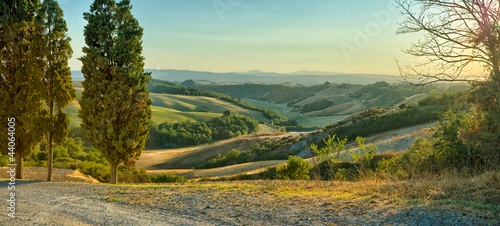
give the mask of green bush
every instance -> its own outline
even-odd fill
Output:
[[[223,157],[219,154],[217,157],[195,167],[197,169],[205,169],[221,167],[231,165],[243,163],[248,162],[248,159],[251,153],[249,153],[241,154],[238,150],[234,149],[231,149],[227,155]]]
[[[409,150],[400,156],[396,155],[390,159],[385,159],[379,162],[378,169],[377,169],[380,174],[386,176],[390,175],[395,177],[404,179],[409,178],[420,176],[429,173],[435,173],[437,169],[441,168],[439,161],[437,160],[431,143],[424,139],[418,138],[414,143],[409,149]]]
[[[47,161],[43,161],[45,160],[38,161],[30,160],[31,161],[26,161],[22,164],[24,164],[24,166],[29,167],[47,167]],[[53,168],[57,168],[59,167],[55,167]]]
[[[7,155],[1,155],[0,153],[0,167],[3,167],[8,166],[6,165],[10,163],[9,158]]]
[[[119,182],[122,183],[150,183],[151,181],[151,177],[147,174],[146,170],[142,168],[138,171],[135,167],[127,168],[125,166],[121,165],[119,168]]]
[[[360,137],[356,137],[356,141],[358,144],[358,148],[353,151],[352,151],[351,155],[354,161],[358,163],[360,167],[358,169],[360,174],[364,176],[370,176],[373,172],[370,167],[370,161],[372,160],[376,150],[377,150],[377,147],[372,144],[370,145],[365,145],[365,138]]]
[[[323,161],[322,161],[311,168],[310,172],[310,176],[315,179],[326,180],[324,181],[333,180],[352,180],[356,178],[358,174],[358,170],[360,167],[360,163],[354,163],[346,161],[336,161],[332,159],[328,159]]]
[[[289,180],[287,179],[296,180],[309,180],[310,178],[309,174],[309,170],[311,167],[310,163],[299,157],[291,156],[289,156],[288,160],[287,165],[280,166],[277,170],[277,176],[282,179]]]
[[[84,174],[89,175],[101,182],[109,182],[110,180],[110,166],[105,164],[92,162],[84,161],[85,162],[80,162],[76,167],[81,170]]]
[[[151,175],[151,182],[156,183],[176,183],[187,182],[187,180],[183,177],[178,175],[170,174],[160,174],[162,175],[154,176],[156,175]]]
[[[277,173],[277,171],[278,167],[274,166],[269,166],[271,167],[267,167],[265,171],[259,173],[259,178],[274,180],[275,179],[279,179]]]

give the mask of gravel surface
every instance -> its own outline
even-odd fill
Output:
[[[391,202],[380,202],[376,200],[356,202],[345,200],[334,200],[324,197],[315,196],[303,197],[288,197],[274,193],[262,188],[264,186],[273,186],[271,181],[244,182],[249,186],[241,188],[241,182],[214,182],[178,184],[161,187],[111,186],[104,185],[60,182],[16,181],[16,219],[9,218],[4,207],[0,218],[0,225],[500,225],[500,219],[474,216],[468,214],[448,211],[433,211],[424,206],[398,205]],[[8,200],[7,182],[3,180],[0,184],[1,200]],[[1,201],[5,207],[9,204],[5,201]]]

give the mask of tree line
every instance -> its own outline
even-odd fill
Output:
[[[257,121],[252,117],[236,114],[232,114],[228,109],[222,116],[213,118],[206,122],[163,123],[157,126],[153,126],[150,130],[150,137],[146,144],[148,148],[157,148],[175,145],[176,146],[188,146],[205,144],[215,140],[227,139],[238,136],[252,133],[258,131],[259,125]]]
[[[55,0],[44,0],[42,4],[37,0],[14,0],[0,2],[0,122],[0,148],[2,154],[7,155],[7,139],[16,144],[10,149],[15,150],[16,178],[23,179],[23,159],[29,156],[40,142],[46,143],[47,154],[48,180],[52,180],[53,147],[65,143],[69,128],[69,117],[61,110],[77,97],[72,84],[68,61],[72,54],[66,23],[63,17],[63,12]],[[95,0],[83,16],[87,23],[84,29],[85,43],[84,54],[79,60],[83,63],[82,72],[85,78],[82,84],[84,89],[80,103],[79,116],[82,120],[82,135],[100,152],[110,164],[111,176],[110,183],[117,183],[117,175],[118,165],[123,162],[128,166],[132,166],[140,155],[146,142],[151,115],[151,102],[146,85],[150,78],[150,73],[144,72],[144,58],[142,54],[142,40],[143,30],[131,13],[130,0],[123,0],[117,3],[113,0]],[[7,119],[15,118],[15,133],[7,131]]]

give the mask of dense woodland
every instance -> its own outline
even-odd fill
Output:
[[[146,145],[149,148],[154,148],[182,146],[190,146],[203,144],[218,140],[227,139],[238,136],[252,133],[258,131],[259,127],[258,122],[251,117],[237,114],[232,114],[228,109],[222,116],[213,118],[206,122],[194,122],[170,123],[163,123],[157,126],[150,126],[150,137]]]

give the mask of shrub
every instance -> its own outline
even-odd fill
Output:
[[[104,165],[106,164],[92,162],[84,161],[85,162],[80,162],[76,167],[81,170],[84,174],[89,175],[101,182],[109,182],[110,180],[110,169],[109,165]]]
[[[182,176],[171,174],[160,174],[162,175],[154,176],[156,175],[151,175],[151,182],[156,183],[174,183],[187,182],[187,180]]]
[[[377,147],[372,144],[370,145],[365,145],[364,140],[365,142],[365,138],[360,137],[356,137],[356,141],[358,144],[360,146],[351,153],[353,160],[359,163],[359,169],[358,169],[363,176],[367,176],[372,173],[371,169],[370,168],[370,161],[372,160],[376,150],[377,150]]]
[[[134,167],[128,168],[124,166],[120,166],[119,169],[120,173],[119,174],[119,181],[122,183],[150,183],[151,179],[149,175],[147,174],[146,170],[142,168],[138,170]]]
[[[0,153],[0,167],[4,167],[8,165],[7,164],[11,163],[9,161],[9,157],[6,155],[1,155]]]
[[[269,166],[271,167],[267,167],[265,171],[259,173],[259,177],[265,179],[271,179],[269,180],[279,179],[277,173],[277,171],[278,167],[274,166]]]
[[[378,169],[377,169],[380,174],[386,176],[391,175],[400,178],[411,178],[416,176],[420,176],[427,173],[431,172],[435,172],[439,164],[436,160],[432,146],[432,144],[426,140],[419,137],[409,149],[408,151],[401,155],[396,155],[390,159],[385,159],[379,162]]]
[[[289,156],[288,160],[287,165],[280,166],[277,170],[277,174],[279,178],[285,179],[298,180],[309,180],[310,178],[309,174],[309,170],[311,167],[310,163],[299,157],[291,156]]]
[[[359,163],[354,163],[346,161],[336,161],[332,159],[328,159],[323,161],[322,161],[314,166],[310,171],[310,175],[315,179],[326,180],[324,181],[333,180],[351,180],[357,177],[357,171],[360,167]]]

